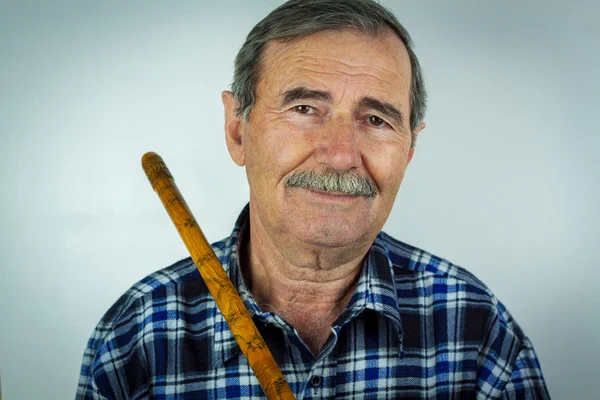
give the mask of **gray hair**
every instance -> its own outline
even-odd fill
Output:
[[[423,122],[426,106],[426,90],[419,62],[413,50],[413,43],[410,35],[391,12],[373,0],[290,0],[275,9],[262,20],[251,30],[236,57],[233,83],[231,88],[237,103],[237,114],[247,120],[256,101],[256,90],[259,79],[260,68],[264,55],[264,47],[270,40],[290,41],[302,38],[321,31],[334,30],[357,29],[369,35],[376,36],[382,33],[388,26],[395,32],[407,49],[411,65],[412,75],[410,98],[410,111],[411,149],[416,143],[415,130]]]

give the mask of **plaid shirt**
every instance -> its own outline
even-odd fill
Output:
[[[314,357],[292,326],[274,313],[261,311],[243,281],[238,258],[238,239],[248,231],[248,206],[240,216],[230,237],[212,246],[240,294],[293,391],[298,399],[370,398],[375,399],[417,398],[540,399],[549,398],[539,363],[531,343],[506,309],[484,284],[465,270],[429,253],[398,241],[383,233],[378,235],[366,257],[356,290],[346,310],[333,325],[330,336],[318,357]],[[111,307],[95,329],[84,354],[76,399],[264,399],[264,394],[192,261],[188,258],[152,274],[133,286]]]

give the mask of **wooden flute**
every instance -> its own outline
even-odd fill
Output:
[[[174,224],[231,331],[269,400],[281,399],[288,400],[295,399],[293,393],[243,303],[236,290],[195,219],[175,183],[173,177],[161,157],[155,153],[149,152],[142,157],[142,166],[154,190],[158,195]]]

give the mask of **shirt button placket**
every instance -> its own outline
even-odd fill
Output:
[[[335,387],[331,387],[332,380],[335,380],[335,375],[331,375],[336,372],[334,367],[327,362],[320,361],[319,365],[313,367],[310,372],[307,384],[306,397],[303,398],[318,399],[331,399],[335,398]]]
[[[309,381],[309,384],[314,388],[318,388],[321,386],[322,382],[322,377],[319,375],[312,375]]]
[[[315,361],[308,374],[308,381],[305,387],[305,390],[300,398],[307,399],[335,399],[336,389],[332,384],[335,381],[336,363],[335,359],[331,357],[332,350],[335,345],[335,339],[325,346],[324,350]]]

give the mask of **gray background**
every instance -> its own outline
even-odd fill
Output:
[[[214,241],[226,236],[248,197],[244,172],[230,161],[225,147],[220,93],[231,81],[232,61],[248,30],[280,1],[76,2],[0,1],[0,367],[4,399],[64,399],[74,397],[83,349],[94,326],[110,305],[136,280],[187,255],[186,251],[141,170],[140,156],[151,149],[164,157],[208,238]],[[598,242],[598,124],[600,53],[599,5],[591,3],[535,1],[386,1],[413,36],[431,94],[426,123],[385,231],[397,238],[440,255],[472,271],[500,297],[534,343],[554,399],[594,398],[598,369],[600,327],[596,257]]]

